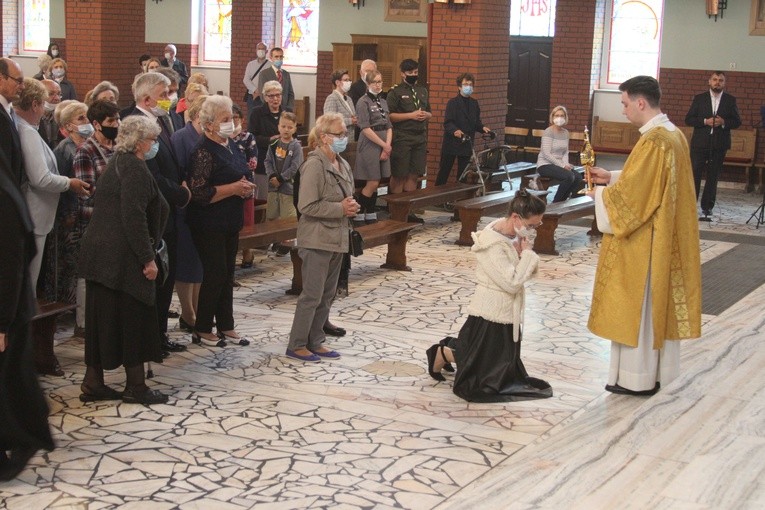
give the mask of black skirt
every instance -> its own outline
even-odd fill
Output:
[[[108,288],[94,281],[86,281],[86,307],[85,362],[87,366],[100,367],[108,370],[115,369],[120,366],[133,367],[148,361],[162,363],[162,356],[156,307],[145,304],[124,292]]]
[[[547,382],[529,376],[521,360],[521,341],[515,342],[513,338],[513,325],[495,323],[479,317],[470,315],[461,329],[458,338],[451,338],[447,346],[453,349],[457,366],[453,391],[458,396],[468,401],[477,402],[506,402],[548,398],[552,396],[552,389]]]

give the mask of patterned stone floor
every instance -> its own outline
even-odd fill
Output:
[[[523,359],[531,375],[549,380],[555,391],[551,399],[507,404],[470,404],[451,394],[451,382],[439,383],[427,377],[424,349],[460,329],[473,288],[474,262],[469,250],[453,244],[459,231],[446,212],[429,211],[407,247],[411,273],[380,270],[386,247],[371,249],[354,261],[349,296],[335,301],[332,321],[349,329],[349,335],[330,344],[344,355],[338,360],[306,365],[283,357],[296,298],[285,294],[291,275],[290,259],[259,252],[255,269],[237,272],[242,286],[235,291],[235,313],[239,331],[254,338],[252,346],[217,349],[194,346],[155,367],[152,386],[170,395],[169,404],[148,407],[118,403],[83,404],[77,399],[84,370],[81,339],[72,338],[72,319],[64,318],[57,334],[56,351],[66,373],[64,378],[44,377],[40,380],[49,398],[56,450],[33,457],[30,466],[16,481],[0,484],[0,509],[118,509],[369,508],[762,508],[765,504],[765,463],[763,317],[762,287],[719,316],[704,316],[704,338],[685,344],[682,357],[683,377],[649,400],[611,395],[603,390],[608,369],[608,344],[585,329],[599,242],[586,236],[586,226],[562,225],[557,232],[558,257],[544,256],[539,277],[528,286]],[[723,188],[713,222],[701,228],[761,237],[765,230],[744,224],[762,198]],[[702,261],[710,260],[736,245],[728,242],[702,241]],[[120,388],[125,376],[118,370],[107,375],[107,382]],[[172,339],[187,343],[190,336],[175,330]],[[728,380],[725,393],[715,383]]]

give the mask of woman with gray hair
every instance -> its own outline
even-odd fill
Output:
[[[86,280],[85,376],[81,386],[80,400],[84,402],[121,399],[127,403],[153,404],[167,402],[167,396],[145,386],[144,361],[161,362],[162,356],[155,301],[155,281],[161,276],[155,258],[170,209],[144,161],[156,155],[160,130],[155,121],[143,116],[132,116],[121,122],[116,141],[115,151],[98,183],[99,199],[81,243],[78,275]],[[126,378],[125,390],[121,394],[104,383],[104,370],[112,370],[125,366]]]
[[[267,200],[268,184],[264,161],[270,146],[279,136],[278,124],[282,111],[282,96],[283,88],[278,81],[273,80],[265,83],[263,87],[261,96],[265,102],[251,111],[249,115],[248,131],[254,135],[257,143],[258,155],[257,165],[255,171],[255,183],[258,187],[257,198],[261,200]]]
[[[44,103],[48,96],[47,90],[41,82],[32,78],[24,78],[24,88],[19,97],[13,104],[17,119],[17,123],[26,177],[23,181],[21,189],[30,211],[34,225],[34,230],[37,253],[30,264],[31,281],[36,285],[40,271],[46,237],[53,228],[57,208],[61,193],[71,190],[81,195],[88,195],[89,185],[78,179],[60,175],[58,169],[54,153],[40,135],[38,129],[39,122],[45,112]]]
[[[228,341],[244,346],[249,345],[250,341],[236,333],[233,315],[233,293],[234,271],[238,249],[238,235],[243,223],[243,212],[244,200],[252,196],[256,186],[246,178],[251,174],[245,156],[230,137],[234,134],[234,125],[231,99],[225,96],[211,95],[205,100],[199,112],[199,120],[203,130],[203,136],[190,158],[188,176],[192,199],[185,215],[203,267],[203,278],[199,293],[196,320],[192,337],[192,343],[224,348]],[[215,321],[218,335],[211,332]]]
[[[324,327],[327,322],[332,301],[335,296],[338,279],[344,255],[349,252],[350,219],[359,211],[359,205],[353,198],[354,182],[350,167],[339,154],[344,151],[348,141],[348,134],[342,114],[328,113],[318,118],[311,135],[317,142],[317,148],[309,154],[300,170],[300,184],[298,208],[301,214],[297,232],[298,253],[302,261],[303,289],[298,299],[286,353],[288,357],[309,362],[317,362],[324,358],[333,359],[341,356],[324,345],[325,337]]]
[[[106,100],[117,104],[119,99],[119,90],[111,81],[102,81],[86,94],[85,103],[89,106],[97,100]]]

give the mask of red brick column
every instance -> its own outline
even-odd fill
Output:
[[[246,90],[242,80],[247,63],[256,57],[256,45],[262,39],[263,19],[263,6],[261,2],[232,2],[232,38],[230,72],[230,90],[231,98],[246,112],[246,103],[242,99]]]
[[[509,2],[505,0],[473,0],[473,4],[449,6],[445,4],[432,4],[429,16],[429,32],[428,85],[433,116],[429,122],[427,167],[429,181],[434,181],[438,170],[443,133],[444,114],[447,101],[458,93],[456,78],[461,72],[471,72],[476,78],[474,97],[480,102],[482,122],[502,134],[506,114],[509,49]]]
[[[89,2],[66,0],[66,26],[67,42],[65,55],[68,67],[67,78],[74,84],[79,100],[83,99],[87,91],[103,80],[109,80],[116,84],[121,93],[120,102],[125,105],[132,99],[131,86],[134,77],[138,70],[137,58],[146,49],[145,36],[145,7],[143,3],[132,0],[112,0],[108,2]],[[135,53],[135,57],[126,55],[126,51]]]
[[[4,1],[0,3],[0,21],[2,21],[0,28],[0,56],[7,57],[8,55],[18,53],[18,20],[19,16],[18,7],[18,2],[6,2]]]
[[[333,71],[333,51],[318,51],[318,60],[316,82],[315,114],[316,118],[323,115],[323,108],[325,100],[329,94],[333,92],[333,85],[329,82]]]
[[[583,2],[579,0],[557,0],[556,21],[552,60],[550,106],[565,105],[569,112],[569,130],[582,131],[585,125],[590,123],[592,108],[592,93],[598,84],[600,70],[604,8],[604,2]]]

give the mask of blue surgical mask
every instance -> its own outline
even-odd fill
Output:
[[[283,65],[283,61],[281,60],[274,60],[272,63],[273,67],[280,69],[282,66]]]
[[[332,151],[337,154],[341,153],[346,149],[348,141],[348,137],[347,136],[340,138],[333,138],[333,142],[330,146]]]
[[[144,160],[148,160],[152,159],[157,155],[159,147],[159,143],[158,141],[154,141],[151,147],[148,152],[144,153]]]
[[[95,131],[94,126],[90,123],[86,123],[88,124],[84,124],[77,126],[77,130],[80,135],[86,138],[91,136],[94,132]]]
[[[473,87],[470,85],[463,85],[461,88],[461,92],[463,96],[469,97],[473,92]]]

